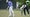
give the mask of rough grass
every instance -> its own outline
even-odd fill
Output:
[[[25,17],[30,17],[30,13],[29,16],[28,15],[27,13],[26,16],[24,16],[24,14],[21,15],[21,12],[18,10],[14,10],[15,17]],[[0,10],[0,17],[8,17],[8,10]]]

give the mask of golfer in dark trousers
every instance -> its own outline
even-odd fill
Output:
[[[24,5],[24,15],[26,15],[26,13],[25,9],[26,9],[28,14],[29,14],[28,7],[25,2]]]

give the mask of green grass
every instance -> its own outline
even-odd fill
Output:
[[[30,17],[30,13],[29,16],[28,15],[28,14],[25,16],[22,14],[22,16],[21,16],[21,12],[18,10],[14,10],[15,17],[25,17]],[[0,17],[8,17],[8,10],[0,10]]]

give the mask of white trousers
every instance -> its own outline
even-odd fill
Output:
[[[9,8],[9,16],[12,16],[12,13],[14,17],[14,15],[13,6],[12,6],[10,7]]]

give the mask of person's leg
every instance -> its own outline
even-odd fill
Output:
[[[28,7],[27,9],[27,13],[29,14]]]
[[[24,9],[24,15],[26,15],[25,8]]]
[[[12,8],[11,6],[12,10],[11,13],[12,11],[12,16],[14,17],[14,16],[13,5]]]
[[[7,17],[10,17],[12,15],[11,12],[11,8],[9,8],[9,16]]]
[[[12,10],[13,17],[14,17],[14,11]]]

